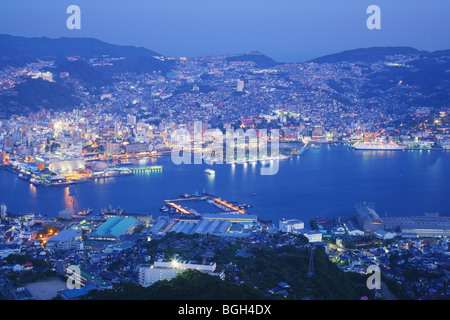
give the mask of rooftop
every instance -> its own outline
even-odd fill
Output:
[[[129,228],[138,221],[136,218],[130,217],[123,218],[118,216],[109,219],[97,228],[95,230],[92,234],[99,236],[104,236],[111,235],[115,237],[119,237]]]
[[[49,242],[60,242],[69,241],[78,236],[79,236],[80,232],[79,230],[71,229],[66,229],[64,230],[63,230],[56,235],[52,236],[49,240]]]
[[[364,206],[356,208],[356,216],[363,221],[370,221],[382,223],[382,221],[381,219],[374,209],[371,208],[366,206]]]

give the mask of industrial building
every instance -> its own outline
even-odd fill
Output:
[[[386,216],[382,218],[386,230],[395,230],[399,231],[401,236],[406,238],[429,237],[446,237],[450,236],[450,217],[442,217],[437,214],[427,214],[423,216]]]
[[[279,221],[279,231],[284,232],[291,233],[300,234],[306,237],[307,237],[309,242],[321,242],[322,240],[322,233],[317,231],[305,229],[304,226],[304,222],[296,219],[286,220],[287,219],[283,219]]]
[[[323,234],[320,232],[312,230],[304,229],[299,229],[301,230],[297,230],[295,233],[301,234],[307,238],[310,243],[322,242],[322,238]]]
[[[74,212],[73,210],[67,209],[63,209],[65,210],[61,210],[58,214],[59,219],[70,220],[73,218]]]
[[[194,219],[174,220],[167,218],[162,218],[158,219],[154,225],[148,228],[145,232],[150,233],[148,234],[164,235],[170,232],[189,234],[210,234],[219,236],[228,234],[230,232],[232,225],[239,223],[233,223],[227,219],[222,220],[218,217],[215,219],[210,219],[206,218],[200,219]]]
[[[283,219],[279,221],[279,230],[282,232],[286,232],[291,233],[295,231],[296,230],[304,229],[304,222],[296,219],[286,220],[287,219]]]
[[[227,213],[206,213],[202,215],[202,218],[208,220],[215,220],[228,221],[234,223],[255,224],[257,223],[257,216],[252,214]]]
[[[109,219],[98,227],[88,236],[89,240],[98,240],[115,241],[119,240],[120,236],[126,234],[131,233],[138,222],[137,218],[129,217],[124,217],[116,216]]]
[[[48,169],[53,172],[58,173],[63,173],[72,172],[78,170],[84,170],[85,168],[85,163],[83,159],[62,159],[64,160],[56,159],[50,159],[47,164]]]
[[[374,236],[380,239],[384,240],[393,239],[396,235],[396,233],[387,231],[380,229],[379,230],[375,230],[373,233]]]
[[[153,225],[144,230],[145,234],[160,236],[165,235],[170,232],[189,234],[189,235],[196,234],[223,236],[241,237],[249,235],[253,231],[261,230],[257,215],[246,213],[244,208],[251,207],[245,204],[240,206],[212,195],[199,196],[198,193],[193,195],[183,194],[180,199],[165,200],[166,205],[161,210],[169,213],[168,214],[159,216]]]
[[[363,230],[365,235],[371,235],[375,230],[384,229],[384,224],[382,220],[373,208],[364,204],[355,206],[355,213],[357,221]]]

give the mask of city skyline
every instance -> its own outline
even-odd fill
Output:
[[[415,0],[340,1],[248,0],[86,1],[56,0],[0,2],[0,300],[159,300],[172,300],[167,314],[204,316],[281,314],[276,304],[291,300],[446,300],[450,297],[449,277],[450,229],[450,36],[449,3],[437,1],[425,4]],[[203,300],[204,306],[195,306],[188,300]],[[207,300],[221,300],[214,309]]]

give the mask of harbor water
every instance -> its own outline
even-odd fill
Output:
[[[101,179],[67,187],[36,187],[5,170],[0,170],[0,203],[5,203],[11,212],[38,213],[50,216],[57,216],[58,212],[67,208],[79,211],[90,208],[97,212],[110,205],[115,208],[119,206],[129,213],[150,213],[157,215],[165,200],[179,198],[180,194],[206,191],[228,201],[249,204],[253,207],[246,211],[277,223],[280,218],[296,218],[306,221],[314,217],[353,216],[353,206],[359,202],[374,203],[378,215],[422,215],[427,212],[436,212],[443,216],[450,216],[450,151],[354,151],[343,145],[322,145],[319,149],[311,148],[302,155],[280,161],[278,172],[274,175],[260,175],[261,163],[243,164],[216,164],[212,166],[204,164],[174,165],[169,156],[153,159],[137,160],[134,164],[138,166],[162,165],[164,170],[156,172],[138,172],[133,175]],[[210,175],[203,171],[208,168],[214,169],[216,175]]]

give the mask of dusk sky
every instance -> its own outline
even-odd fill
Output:
[[[91,37],[115,44],[142,46],[168,56],[194,56],[240,53],[259,51],[280,62],[298,62],[324,55],[357,48],[377,46],[408,46],[427,51],[450,49],[450,0],[419,0],[316,0],[312,1],[294,0],[153,0],[144,1],[130,0],[124,1],[106,0],[36,0],[0,0],[0,33],[31,37]],[[66,8],[73,3],[81,8],[81,30],[69,30],[66,26],[67,15]],[[370,15],[366,13],[367,7],[374,4],[381,8],[381,30],[369,30],[366,26],[366,20]]]

